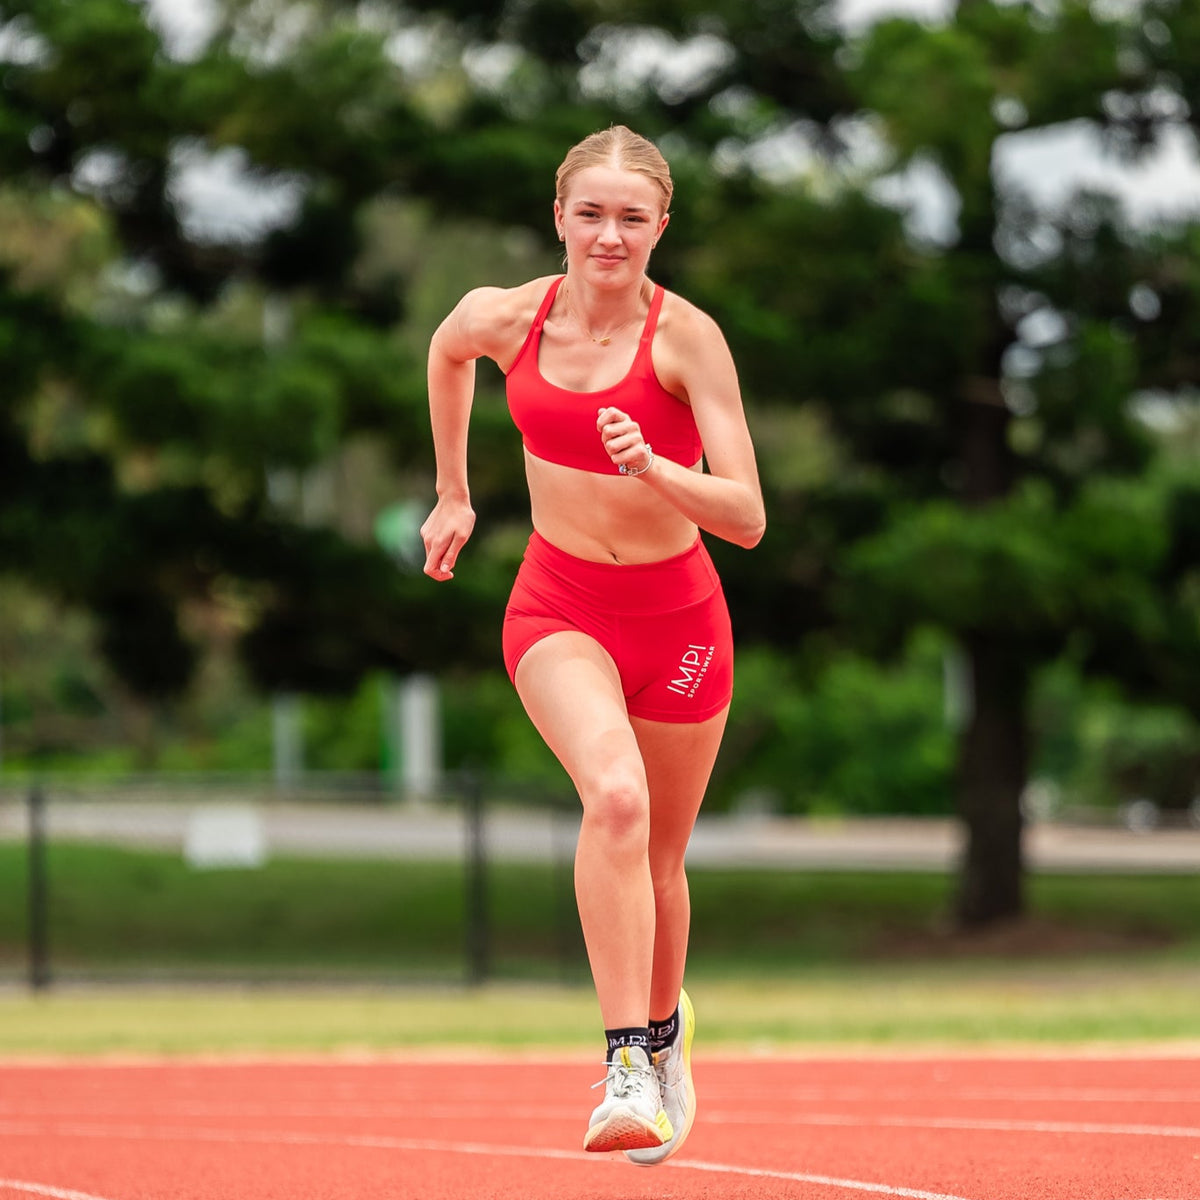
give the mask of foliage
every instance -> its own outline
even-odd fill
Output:
[[[771,527],[755,554],[715,547],[745,654],[744,703],[715,790],[730,798],[774,772],[799,772],[796,805],[875,804],[902,790],[920,808],[940,806],[949,773],[974,847],[959,917],[979,923],[1020,909],[1020,822],[1039,673],[1056,661],[1174,711],[1200,712],[1200,509],[1193,424],[1200,341],[1200,258],[1194,213],[1146,227],[1098,188],[1047,201],[1002,169],[1002,152],[1017,141],[1086,121],[1116,158],[1134,164],[1172,132],[1200,127],[1200,47],[1194,6],[1163,0],[1122,7],[963,0],[941,24],[895,17],[847,34],[828,0],[726,2],[427,0],[408,6],[346,6],[330,0],[227,0],[207,41],[183,55],[170,45],[143,7],[121,0],[3,0],[0,123],[0,570],[87,617],[108,668],[143,700],[179,703],[216,645],[231,648],[257,687],[348,696],[373,672],[441,669],[451,684],[495,665],[495,628],[528,517],[517,451],[494,374],[482,374],[471,450],[480,525],[455,587],[436,589],[373,543],[370,523],[334,497],[356,439],[385,447],[375,499],[428,500],[430,459],[420,358],[428,332],[462,289],[553,269],[549,186],[565,145],[613,119],[660,138],[679,182],[669,235],[656,253],[655,275],[714,313],[735,350],[763,460]],[[915,632],[932,627],[965,658],[977,692],[951,764],[933,697],[919,666],[867,668],[863,654],[901,662]],[[511,704],[483,682],[472,690],[492,724],[473,723],[455,694],[447,734],[456,755],[552,776]],[[236,181],[245,212],[201,213],[187,187],[197,172]],[[935,230],[919,226],[910,200],[916,179],[933,180],[951,215]],[[869,742],[886,755],[875,773],[846,748]],[[1151,410],[1192,436],[1166,445]],[[371,739],[356,736],[340,752],[362,760]]]
[[[885,668],[853,655],[840,655],[818,670],[803,674],[791,663],[760,651],[746,651],[740,657],[736,690],[737,698],[706,806],[820,815],[909,813],[944,814],[952,810],[952,734],[942,719],[942,665],[938,640],[925,638],[905,661]]]

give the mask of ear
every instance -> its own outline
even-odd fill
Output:
[[[670,213],[664,213],[660,220],[652,244],[657,245],[670,220]]]
[[[560,241],[565,241],[565,233],[563,221],[563,213],[562,206],[556,197],[553,207],[554,220],[557,234]]]

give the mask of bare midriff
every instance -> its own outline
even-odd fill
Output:
[[[647,485],[635,478],[594,473],[548,462],[525,451],[525,458],[533,525],[542,537],[568,554],[589,561],[631,564],[659,561],[684,552],[695,543],[699,528]]]

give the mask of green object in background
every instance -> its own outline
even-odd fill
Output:
[[[425,514],[423,508],[415,501],[407,500],[394,503],[382,509],[374,519],[374,533],[377,543],[402,567],[419,570],[424,562],[424,552],[419,530]]]

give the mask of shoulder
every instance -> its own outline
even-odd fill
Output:
[[[714,318],[696,305],[673,292],[665,291],[654,343],[654,362],[664,386],[675,392],[691,393],[701,380],[722,378],[733,369],[732,357],[722,330]]]
[[[462,358],[491,357],[503,365],[506,358],[511,359],[519,349],[555,276],[544,276],[510,288],[484,286],[467,291],[439,328],[434,338],[448,354]]]

